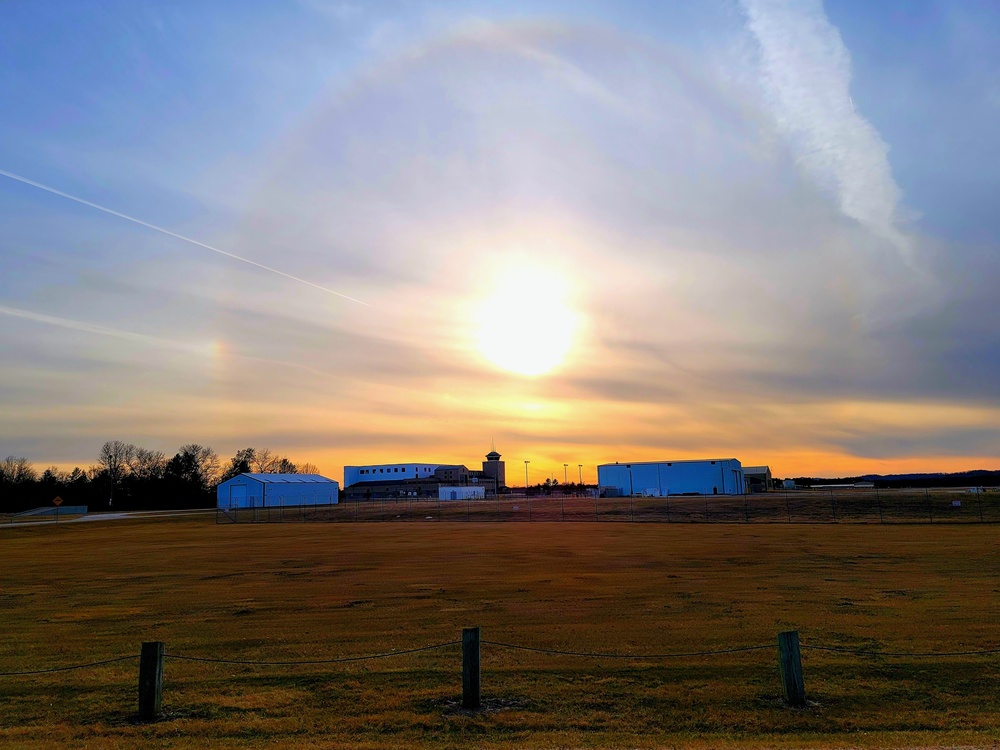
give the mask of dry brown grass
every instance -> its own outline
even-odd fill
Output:
[[[217,526],[206,517],[0,529],[0,620],[4,628],[0,672],[56,666],[134,653],[142,640],[163,640],[173,654],[274,660],[315,659],[399,649],[458,639],[462,626],[479,624],[485,639],[553,648],[640,653],[686,651],[772,642],[779,629],[798,628],[804,643],[921,651],[999,648],[1000,559],[994,526],[758,526],[631,524],[397,523]],[[803,747],[996,746],[1000,716],[1000,656],[925,660],[858,657],[807,652],[804,660],[810,708],[798,712],[782,707],[773,651],[680,660],[604,660],[522,653],[483,646],[484,696],[492,710],[469,716],[454,707],[462,684],[458,648],[346,665],[287,667],[209,665],[168,659],[164,695],[166,719],[151,726],[134,725],[136,663],[34,677],[0,677],[0,747],[232,747]]]

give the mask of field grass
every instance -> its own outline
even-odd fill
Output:
[[[798,628],[804,643],[895,651],[958,651],[1000,647],[1000,554],[993,525],[753,525],[413,523],[221,525],[206,517],[69,524],[0,529],[0,672],[47,668],[137,653],[142,640],[164,640],[168,654],[255,660],[319,659],[404,649],[459,639],[462,626],[482,625],[484,639],[557,649],[635,653],[684,652],[771,642],[780,629]],[[457,708],[462,676],[458,646],[375,661],[323,666],[269,667],[166,661],[163,721],[147,726],[134,723],[137,661],[31,677],[0,677],[0,747],[59,748],[622,747],[996,747],[1000,729],[1000,655],[933,659],[870,657],[807,651],[803,659],[809,708],[795,711],[782,706],[774,651],[666,660],[580,658],[521,652],[483,645],[483,695],[487,711],[469,715]]]
[[[219,510],[219,523],[270,522],[342,522],[400,520],[482,521],[552,521],[698,523],[905,523],[1000,523],[1000,492],[993,489],[983,492],[959,488],[929,490],[919,489],[883,490],[850,488],[783,491],[745,495],[592,498],[588,496],[528,496],[512,494],[496,498],[462,501],[443,501],[425,498],[348,499],[332,505],[284,507],[278,503],[262,507]]]

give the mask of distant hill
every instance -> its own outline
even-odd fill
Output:
[[[871,474],[853,477],[829,478],[799,477],[793,478],[797,485],[806,487],[829,484],[850,484],[860,481],[872,481],[878,488],[929,487],[1000,486],[1000,470],[991,470],[979,469],[953,473],[940,472],[896,474],[885,475]]]

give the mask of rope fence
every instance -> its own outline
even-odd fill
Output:
[[[0,677],[36,675],[72,671],[91,668],[124,661],[136,659],[139,655],[128,655],[99,661],[81,664],[37,670],[6,672],[0,672]]]
[[[774,645],[761,645],[695,652],[652,654],[628,654],[570,651],[541,648],[490,641],[482,641],[482,645],[489,645],[509,649],[565,656],[574,656],[590,658],[649,660],[686,657],[709,656],[755,651],[774,648]]]
[[[580,651],[548,648],[480,639],[480,627],[464,628],[461,639],[408,649],[354,656],[304,660],[249,660],[217,658],[168,653],[164,642],[143,642],[141,653],[79,664],[35,670],[0,672],[0,677],[16,677],[42,675],[88,669],[139,659],[139,704],[138,716],[141,721],[155,721],[161,714],[164,665],[166,659],[212,664],[251,666],[303,666],[337,664],[382,659],[431,651],[461,645],[463,682],[462,707],[468,710],[478,710],[481,706],[481,646],[551,655],[601,659],[620,659],[633,661],[709,657],[775,649],[774,643],[697,651],[642,654]],[[777,657],[783,697],[787,705],[798,708],[806,705],[801,655],[802,650],[869,657],[914,658],[943,658],[1000,655],[1000,648],[936,652],[919,652],[885,651],[799,643],[799,631],[784,631],[777,635]]]
[[[871,656],[911,658],[923,658],[969,656],[978,656],[1000,654],[1000,649],[942,652],[887,652],[872,650],[860,650],[838,647],[806,645],[799,645],[802,650],[822,651],[855,655],[860,656]]]
[[[263,661],[223,659],[189,656],[169,653],[165,654],[166,658],[188,661],[210,663],[255,666],[287,666],[316,665],[353,662],[380,659],[440,649],[449,646],[458,645],[462,641],[451,641],[437,644],[405,650],[367,655],[317,660],[283,661]]]

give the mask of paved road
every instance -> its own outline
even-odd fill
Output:
[[[98,521],[109,521],[133,519],[182,517],[206,515],[215,513],[215,509],[191,509],[189,510],[145,511],[119,512],[106,512],[94,513],[69,519],[58,520],[59,524],[76,523],[86,523]],[[0,528],[15,528],[44,525],[54,525],[58,522],[53,517],[47,520],[0,523]]]

